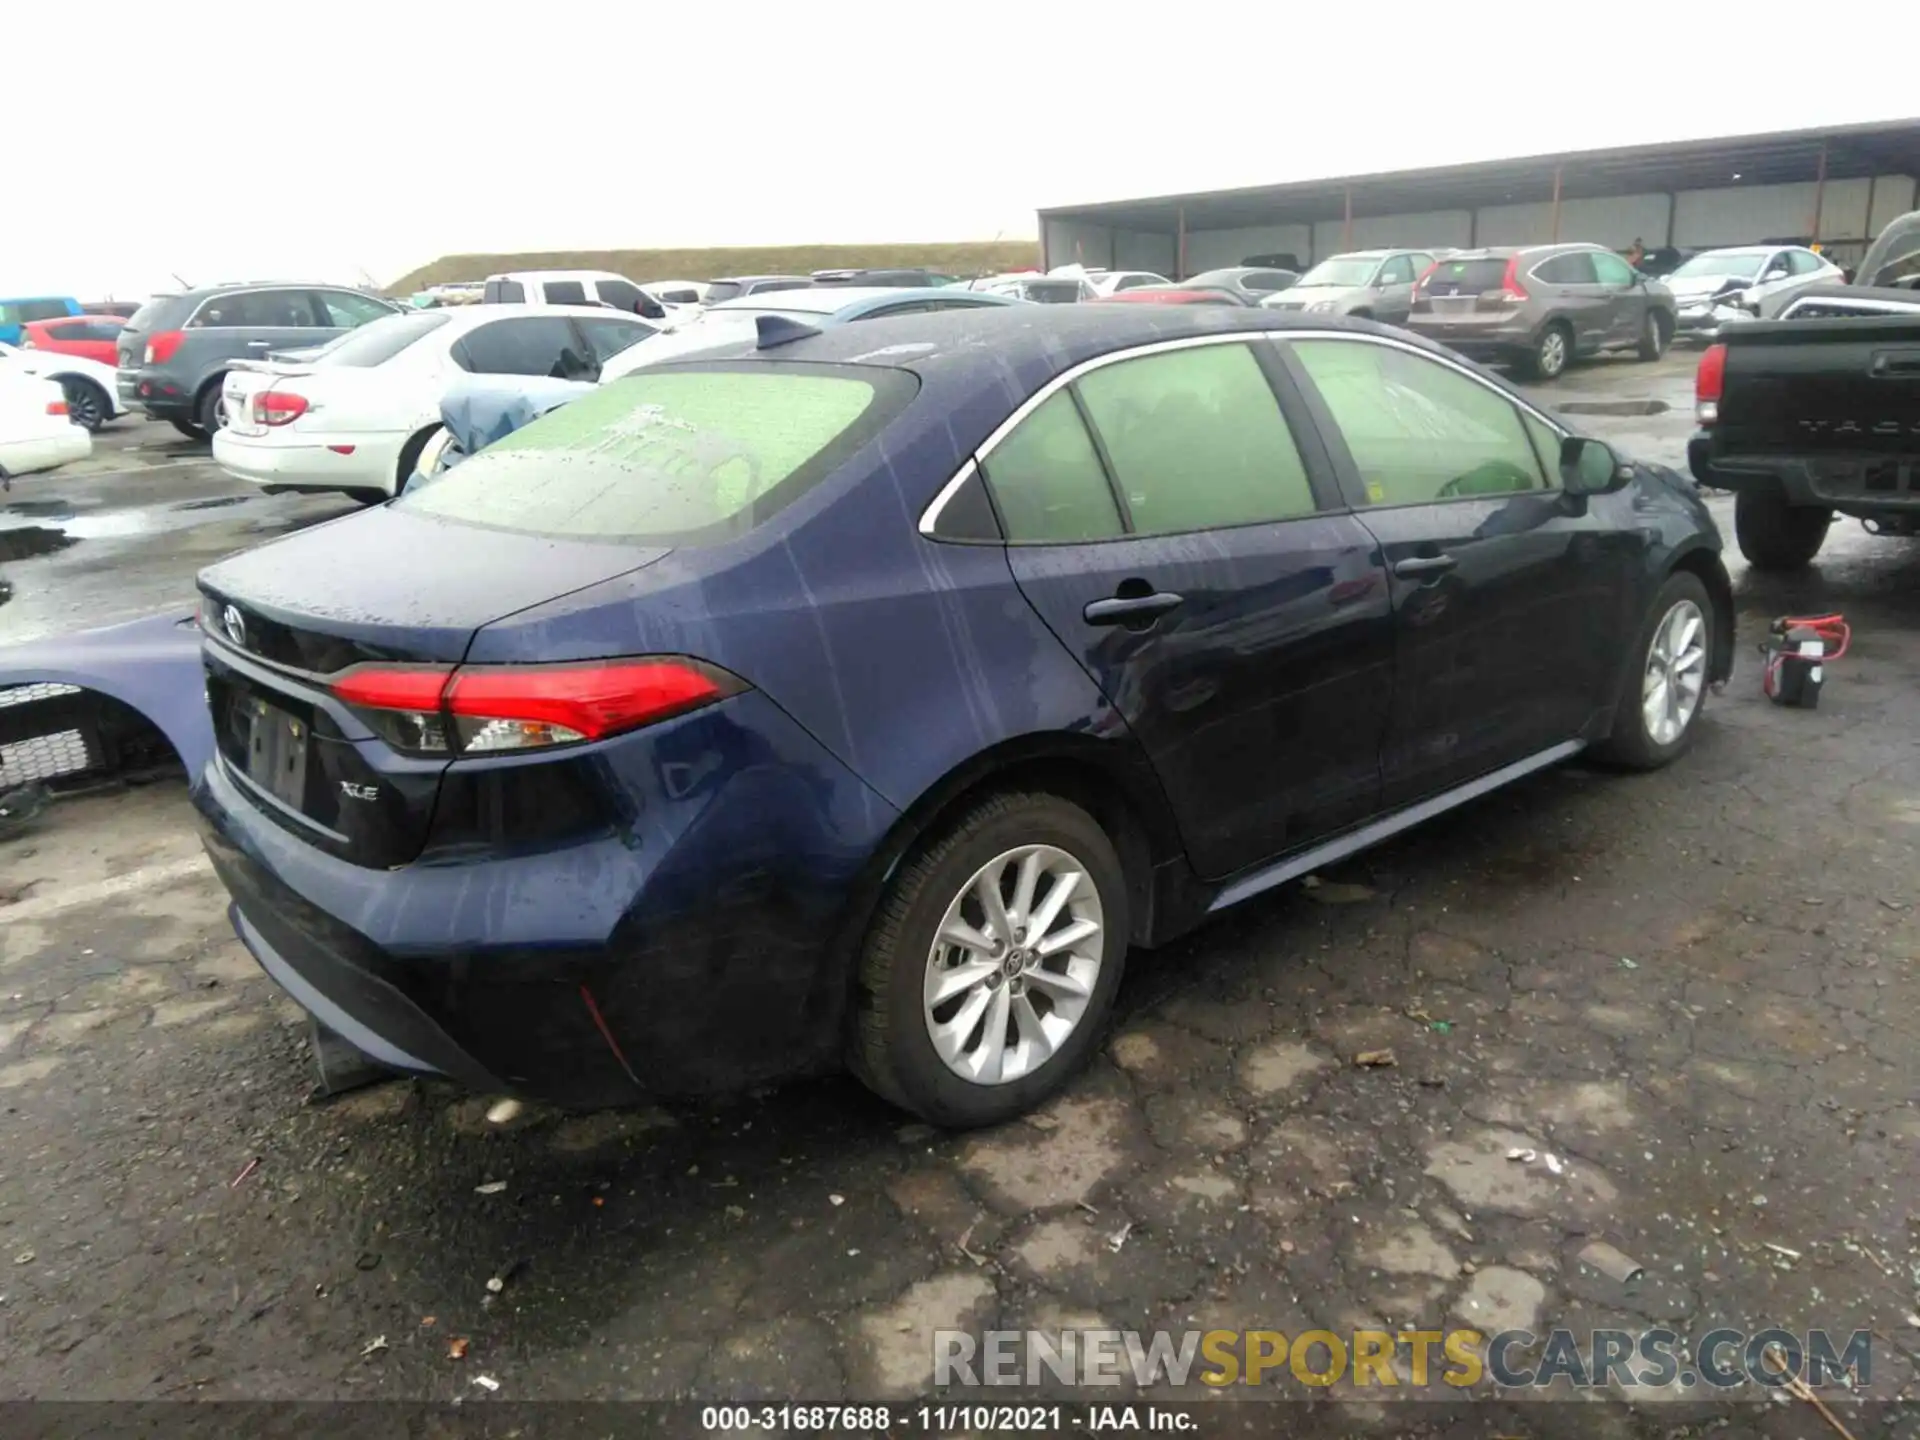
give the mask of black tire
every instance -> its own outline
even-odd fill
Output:
[[[195,422],[202,434],[208,439],[224,427],[224,412],[222,402],[222,390],[225,376],[217,376],[203,388],[196,403]]]
[[[383,503],[392,498],[386,491],[370,487],[346,488],[340,492],[363,506],[370,506]]]
[[[1353,318],[1371,320],[1375,318],[1372,312],[1366,309],[1357,309],[1349,313],[1349,318]]]
[[[1643,361],[1657,361],[1664,355],[1672,339],[1671,323],[1663,312],[1650,307],[1644,321],[1638,347],[1638,357]]]
[[[1712,597],[1699,577],[1688,571],[1675,571],[1659,588],[1636,637],[1631,661],[1617,703],[1612,733],[1592,751],[1594,758],[1621,768],[1645,771],[1664,767],[1691,746],[1706,702],[1708,679],[1713,670],[1713,648],[1720,630]],[[1697,699],[1678,735],[1664,740],[1650,731],[1645,710],[1645,684],[1652,666],[1654,641],[1669,617],[1682,603],[1692,603],[1702,620],[1699,642],[1703,647]]]
[[[444,426],[432,425],[410,438],[400,454],[396,469],[395,481],[392,494],[396,496],[402,492],[412,477],[421,455],[429,442]]]
[[[1554,321],[1544,327],[1524,363],[1524,368],[1528,376],[1537,381],[1551,381],[1561,377],[1573,360],[1574,340],[1571,330],[1564,322]]]
[[[1756,570],[1772,572],[1796,571],[1807,566],[1822,547],[1832,520],[1832,511],[1815,506],[1792,506],[1780,490],[1738,491],[1735,502],[1735,534],[1740,552]]]
[[[112,415],[111,399],[97,383],[82,377],[68,376],[60,379],[71,422],[80,425],[90,433],[98,431]]]
[[[1111,840],[1079,806],[1045,793],[1009,793],[985,798],[940,832],[899,868],[880,900],[860,954],[860,987],[849,1048],[851,1069],[880,1096],[930,1122],[958,1129],[994,1124],[1031,1110],[1072,1078],[1101,1043],[1125,961],[1129,936],[1125,874]],[[1003,1084],[979,1084],[960,1076],[940,1058],[929,1032],[923,989],[935,936],[949,905],[985,865],[1012,848],[1039,844],[1054,846],[1070,855],[1090,880],[1101,906],[1100,966],[1076,1028],[1033,1071]]]
[[[170,417],[168,421],[181,435],[193,440],[204,440],[208,438],[206,432],[191,421]]]

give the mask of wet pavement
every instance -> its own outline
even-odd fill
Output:
[[[1736,572],[1742,654],[1692,753],[1664,774],[1621,778],[1570,765],[1490,798],[1303,886],[1246,905],[1169,951],[1133,955],[1112,1040],[1092,1070],[1040,1115],[989,1132],[950,1137],[909,1122],[845,1079],[808,1082],[709,1108],[486,1120],[487,1099],[406,1080],[311,1105],[302,1020],[233,941],[174,783],[66,803],[0,860],[0,1398],[485,1398],[474,1377],[497,1380],[497,1398],[904,1398],[926,1390],[933,1329],[1103,1324],[1152,1330],[1595,1326],[1873,1331],[1872,1395],[1910,1394],[1920,1359],[1920,891],[1911,878],[1920,824],[1920,550],[1839,525],[1817,572],[1786,583]],[[136,540],[96,534],[3,572],[36,598],[68,584],[86,606],[111,603],[120,553],[147,596],[184,587],[196,562],[298,517],[252,500]],[[1580,369],[1542,398],[1571,407],[1666,401],[1660,413],[1580,415],[1631,452],[1679,464],[1688,428],[1690,358]],[[1760,697],[1753,647],[1771,615],[1844,609],[1856,635],[1815,713],[1773,708]],[[105,516],[235,493],[183,467],[35,482]],[[1674,1391],[1528,1420],[1511,1434],[1670,1434]],[[1753,1401],[1727,1435],[1831,1434],[1808,1407]],[[1579,1258],[1597,1240],[1631,1256],[1645,1277],[1624,1285]],[[1402,1433],[1402,1416],[1353,1407],[1344,1433]],[[1287,1380],[1260,1393],[1300,1402],[1305,1389]],[[1843,1407],[1860,1439],[1886,1431]]]

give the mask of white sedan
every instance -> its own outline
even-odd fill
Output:
[[[6,478],[48,469],[89,457],[92,447],[90,432],[71,420],[65,395],[59,383],[0,365],[0,477]]]
[[[68,401],[70,422],[91,432],[103,425],[128,413],[119,400],[115,367],[87,357],[34,349],[22,349],[0,342],[0,371],[10,371],[38,376],[58,383]]]
[[[441,423],[441,404],[452,385],[469,375],[547,376],[566,379],[595,379],[603,363],[657,332],[640,318],[604,307],[483,304],[395,315],[359,327],[338,343],[296,360],[244,362],[227,374],[222,395],[227,424],[213,436],[213,457],[226,472],[268,490],[341,491],[365,503],[376,503],[400,492]]]

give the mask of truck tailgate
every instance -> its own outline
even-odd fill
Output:
[[[1726,369],[1713,446],[1716,458],[1780,456],[1877,458],[1897,462],[1920,458],[1920,317],[1894,317],[1756,322],[1726,332]]]

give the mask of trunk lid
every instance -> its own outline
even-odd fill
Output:
[[[217,748],[226,772],[261,811],[308,842],[351,862],[377,868],[403,864],[420,854],[448,759],[406,754],[385,742],[329,690],[328,678],[353,665],[376,662],[454,666],[465,656],[475,633],[494,621],[651,564],[669,552],[665,547],[550,539],[492,530],[384,507],[325,524],[222,561],[200,575],[208,700]]]
[[[1885,492],[1888,500],[1920,500],[1920,433],[1913,418],[1920,413],[1920,317],[1874,317],[1854,319],[1756,321],[1726,332],[1727,360],[1717,423],[1713,427],[1715,453],[1722,456],[1785,455],[1856,461],[1864,494]]]

